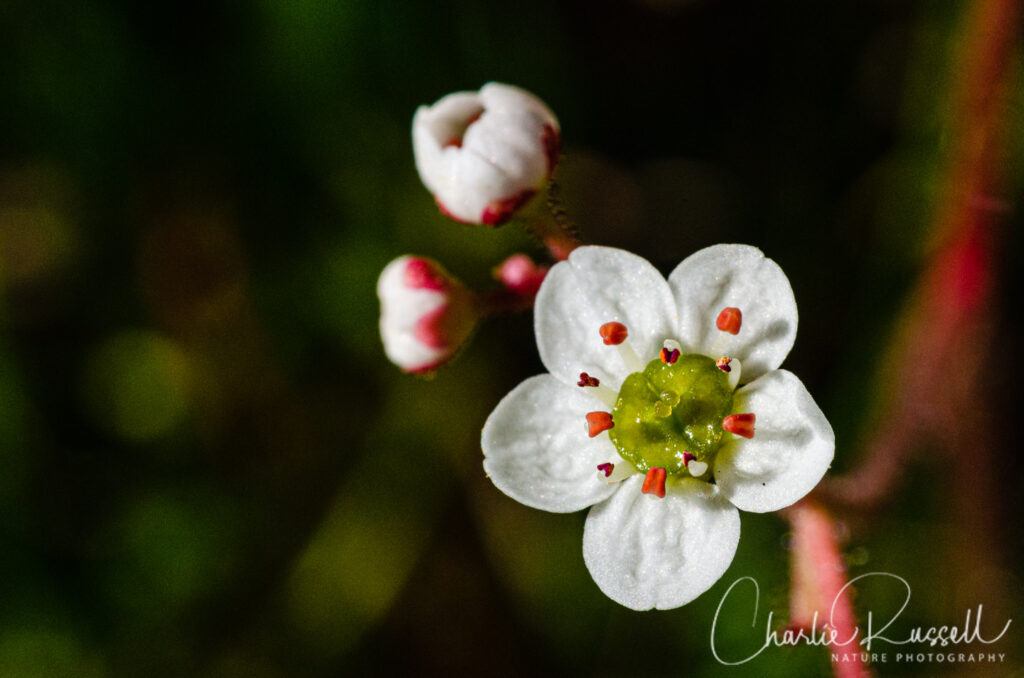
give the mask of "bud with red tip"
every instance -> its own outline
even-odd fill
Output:
[[[539,191],[553,172],[559,156],[560,132],[557,120],[545,104],[531,94],[517,87],[490,82],[477,92],[457,92],[444,97],[431,106],[421,106],[416,112],[413,122],[413,142],[416,165],[423,183],[433,195],[442,212],[461,222],[496,226],[504,223]]]
[[[501,282],[504,286],[515,294],[527,297],[534,297],[539,289],[549,268],[535,263],[529,256],[519,253],[509,257],[494,269],[494,277]]]
[[[381,304],[380,330],[385,352],[391,361],[407,372],[424,372],[437,368],[451,358],[472,331],[478,316],[474,307],[472,294],[457,280],[451,276],[435,261],[425,257],[405,255],[394,260],[385,267],[378,280],[377,289]]]

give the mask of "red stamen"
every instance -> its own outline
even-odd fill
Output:
[[[618,322],[609,322],[602,325],[599,331],[605,345],[618,345],[624,342],[628,336],[628,331],[625,325]]]
[[[691,461],[696,459],[696,456],[688,451],[683,451],[683,460],[684,466],[688,467],[688,466]]]
[[[680,355],[680,349],[674,349],[662,348],[659,353],[659,356],[662,362],[668,364],[674,364],[678,359]]]
[[[729,373],[731,372],[730,364],[733,360],[727,356],[723,356],[716,360],[716,366],[724,372]]]
[[[592,438],[604,431],[614,427],[614,422],[610,413],[601,411],[596,411],[585,414],[588,425],[588,435]]]
[[[739,333],[742,322],[742,314],[739,308],[732,307],[726,307],[720,313],[716,321],[716,325],[719,330],[735,335]]]
[[[662,499],[665,495],[666,469],[658,467],[653,467],[647,471],[642,487],[642,492],[646,494],[653,494]]]
[[[724,418],[722,424],[723,429],[729,432],[749,439],[754,436],[755,418],[755,414],[750,413],[728,415]]]
[[[603,472],[606,478],[610,476],[614,469],[614,464],[608,462],[597,465],[597,469]]]
[[[580,378],[577,384],[580,387],[595,387],[599,386],[600,382],[598,378],[590,376],[585,372],[580,373]]]

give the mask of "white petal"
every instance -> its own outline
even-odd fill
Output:
[[[438,180],[445,176],[441,158],[442,150],[450,139],[461,136],[464,132],[465,122],[483,110],[483,102],[477,92],[457,92],[444,96],[432,106],[420,106],[415,113],[413,123],[414,156],[422,181],[433,194],[438,191]]]
[[[543,142],[546,126],[558,132],[558,123],[551,111],[538,99],[526,91],[516,87],[492,82],[480,89],[480,97],[485,107],[485,115],[467,131],[463,146],[494,163],[502,169],[508,180],[520,190],[538,189],[547,177],[549,166],[546,147]]]
[[[441,347],[429,345],[416,336],[416,327],[421,318],[448,303],[449,297],[444,291],[411,288],[405,282],[405,270],[413,256],[401,256],[387,265],[379,276],[377,290],[381,305],[379,327],[386,355],[395,364],[408,371],[418,371],[440,363],[453,351],[455,347]]]
[[[615,347],[605,345],[599,334],[600,326],[607,322],[616,321],[626,325],[629,335],[628,340],[644,364],[656,358],[664,340],[672,335],[677,322],[676,308],[669,286],[657,270],[643,258],[625,251],[606,247],[588,246],[575,249],[567,261],[556,264],[548,273],[538,293],[535,304],[535,328],[541,360],[552,374],[567,384],[575,384],[581,371],[608,381],[607,385],[617,390],[629,372]]]
[[[711,587],[724,573],[733,559],[739,539],[740,523],[738,510],[720,497],[711,485],[696,480],[685,480],[675,487],[670,487],[664,499],[641,493],[642,477],[636,476],[623,482],[615,496],[591,509],[585,524],[583,544],[584,560],[595,581],[603,592],[618,603],[635,610],[670,609],[686,604]]]
[[[484,211],[492,201],[504,199],[517,194],[520,190],[517,184],[509,178],[501,168],[476,152],[463,148],[438,146],[429,136],[418,132],[421,128],[414,119],[414,147],[416,151],[416,164],[423,182],[448,214],[464,222],[480,223]]]
[[[486,421],[482,435],[485,470],[499,490],[523,504],[550,512],[571,512],[583,509],[608,497],[617,487],[599,481],[596,476],[597,465],[606,462],[618,463],[621,459],[605,433],[590,439],[585,430],[587,412],[603,409],[601,404],[580,388],[567,386],[547,374],[528,378],[505,396]]]
[[[495,82],[489,82],[482,87],[479,94],[486,107],[490,110],[504,114],[514,115],[521,115],[528,113],[536,118],[543,124],[548,124],[559,130],[559,123],[550,109],[538,98],[524,89],[511,85]]]
[[[779,367],[791,349],[796,335],[798,316],[794,296],[788,280],[780,267],[756,248],[745,245],[716,245],[699,251],[684,260],[668,277],[679,306],[680,324],[680,338],[690,351],[700,352],[715,358],[726,355],[740,359],[743,365],[742,382],[748,382],[769,371]],[[742,314],[742,326],[737,336],[716,329],[718,314],[726,307],[738,307]]]
[[[754,512],[774,511],[793,504],[816,486],[830,465],[834,454],[835,440],[831,426],[800,380],[787,370],[776,370],[739,389],[735,395],[733,411],[755,413],[755,435],[752,439],[736,438],[725,443],[718,452],[715,463],[715,479],[724,496],[741,509]]]

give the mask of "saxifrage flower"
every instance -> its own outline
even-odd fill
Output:
[[[420,106],[414,116],[412,130],[415,161],[421,179],[443,212],[458,221],[495,226],[505,222],[537,193],[554,170],[558,160],[560,141],[559,122],[545,104],[529,92],[513,86],[493,82],[485,85],[477,92],[458,92],[447,95],[431,106]]]
[[[833,460],[835,434],[799,378],[779,367],[794,343],[798,313],[790,284],[779,266],[755,248],[743,245],[718,245],[699,251],[682,262],[666,281],[650,263],[631,253],[606,247],[581,247],[550,270],[536,298],[535,327],[540,357],[550,373],[529,378],[507,395],[489,417],[481,434],[485,469],[498,489],[526,505],[553,512],[573,512],[593,505],[585,524],[582,555],[596,583],[612,599],[634,610],[678,608],[707,590],[724,574],[735,554],[740,532],[739,510],[771,512],[796,502],[817,484]]]
[[[471,292],[444,270],[439,263],[426,257],[405,255],[390,262],[383,270],[378,280],[377,289],[381,305],[380,332],[386,355],[394,363],[407,372],[425,372],[437,368],[453,356],[473,330],[478,317]]]

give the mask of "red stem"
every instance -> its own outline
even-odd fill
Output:
[[[554,261],[565,261],[574,249],[582,244],[579,239],[566,230],[551,218],[539,218],[526,221],[528,230],[543,244]]]
[[[791,583],[791,602],[790,624],[798,628],[809,629],[816,613],[818,630],[826,623],[837,632],[837,640],[829,645],[830,652],[838,658],[831,663],[837,678],[865,678],[873,674],[862,661],[857,640],[858,627],[847,581],[846,569],[839,549],[835,525],[829,513],[821,506],[810,500],[805,500],[783,511],[793,527]]]
[[[886,370],[899,376],[889,409],[873,427],[876,432],[867,445],[856,472],[823,482],[816,494],[831,503],[861,509],[874,508],[892,495],[904,465],[920,444],[943,442],[951,436],[945,411],[971,406],[966,401],[951,403],[950,385],[942,381],[951,364],[959,364],[965,338],[973,335],[991,305],[998,220],[1008,207],[999,199],[1004,183],[1002,156],[1006,147],[1008,98],[1013,81],[1012,62],[1020,26],[1020,0],[974,0],[964,19],[960,51],[953,65],[955,81],[947,101],[949,136],[952,140],[932,225],[932,254],[903,315]],[[971,389],[965,388],[955,391],[961,397]]]

